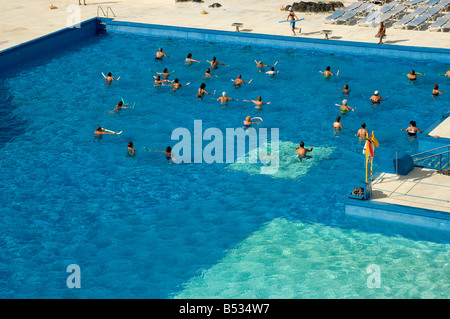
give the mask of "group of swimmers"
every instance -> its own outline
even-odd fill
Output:
[[[172,81],[168,79],[173,72],[169,73],[167,67],[161,72],[156,72],[154,86],[167,85],[175,91],[182,87],[178,78]],[[215,56],[211,61],[207,60],[210,65],[205,74],[205,79],[216,75],[211,75],[211,69],[217,69],[219,65],[224,66],[228,65],[218,61]],[[243,129],[247,129],[253,124],[259,124],[263,122],[263,118],[257,117],[245,116]],[[273,69],[279,61],[275,62],[273,66],[267,65],[260,61],[255,60],[256,66],[261,72],[264,67],[270,67],[269,71],[263,73],[273,75],[279,73]],[[423,132],[417,126],[415,121],[410,121],[410,126],[406,129],[401,129],[408,132],[408,136],[412,137],[419,133]],[[335,104],[339,107],[341,116],[356,109],[349,106],[347,99],[344,99],[341,104]],[[306,149],[303,140],[295,150],[300,158],[306,157],[307,153],[311,152],[314,148]],[[262,105],[271,104],[271,102],[263,102],[261,96],[257,96],[256,100],[241,100],[244,102],[252,102],[257,109],[261,109]],[[364,122],[356,134],[362,141],[368,137],[368,131]],[[212,94],[205,90],[206,84],[202,82],[195,97],[202,99],[204,95]],[[370,98],[373,105],[379,104],[384,100],[376,90]],[[117,133],[100,127],[99,126],[95,132],[96,137],[105,134],[121,134],[122,132]],[[412,70],[406,75],[409,81],[414,81],[419,77],[425,76]],[[323,71],[319,71],[326,78],[339,75],[339,69],[335,75],[331,71],[330,65]],[[231,79],[237,87],[243,84],[247,84],[251,83],[253,79],[245,82],[240,74],[236,79]],[[340,131],[343,127],[340,114],[333,124],[334,131]],[[225,105],[228,101],[234,101],[234,99],[228,96],[225,91],[217,100]],[[165,151],[152,151],[164,153],[168,161],[174,161],[170,146],[168,146]],[[116,80],[110,72],[106,77],[102,72],[106,84],[110,84],[114,81],[119,81],[120,75]],[[124,108],[132,108],[125,105],[122,99],[110,113],[119,111]],[[168,57],[161,47],[156,54],[156,60],[161,60]],[[351,91],[348,84],[344,84],[344,88],[339,88],[344,96],[348,97]],[[185,64],[200,63],[200,61],[193,59],[190,52],[185,59]],[[443,93],[439,90],[439,86],[435,83],[432,94],[434,98]],[[128,155],[134,156],[135,150],[132,142],[128,143]],[[450,70],[443,76],[450,77]],[[252,121],[259,118],[259,122]],[[184,85],[190,85],[190,81]]]

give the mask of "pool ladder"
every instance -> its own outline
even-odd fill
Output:
[[[97,34],[104,34],[106,31],[106,24],[104,23],[99,19],[98,20],[100,11],[100,9],[103,14],[104,17],[109,18],[109,12],[111,11],[112,14],[115,18],[116,16],[113,10],[109,7],[107,7],[106,11],[106,15],[105,12],[101,6],[98,6],[97,11]]]
[[[438,169],[436,168],[443,169],[450,165],[450,145],[447,145],[430,150],[413,155],[412,155],[415,165],[426,167],[426,166],[430,167],[437,160],[437,164],[430,168]],[[436,154],[435,151],[444,149],[447,148],[447,150]],[[419,154],[422,158],[417,158]],[[432,155],[427,155],[430,154]]]

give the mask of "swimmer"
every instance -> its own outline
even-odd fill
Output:
[[[221,63],[216,60],[216,56],[215,58],[214,56],[212,61],[207,60],[208,64],[209,62],[210,64],[213,69],[217,69],[217,65],[221,65],[226,66],[228,65]]]
[[[344,88],[340,88],[339,86],[339,89],[341,89],[344,95],[349,95],[350,91],[349,86],[350,85],[346,84],[345,83]]]
[[[275,72],[274,67],[270,67],[272,68],[268,71],[264,73],[266,74],[273,75],[279,72],[280,71],[276,71]]]
[[[170,146],[168,146],[165,151],[154,151],[152,152],[157,152],[164,153],[166,156],[166,160],[172,162],[172,161],[176,161],[174,157],[173,159],[172,151],[171,153],[172,150]]]
[[[334,75],[331,71],[331,70],[330,66],[327,66],[325,71],[318,71],[323,74],[325,78],[329,78],[330,76],[334,76]],[[337,77],[339,74],[339,69],[336,75]]]
[[[152,76],[155,78],[154,85],[154,86],[158,86],[163,85],[165,81],[161,79],[162,78],[158,75],[159,76]]]
[[[259,124],[263,122],[262,118],[261,121],[262,122],[255,122],[251,121],[255,118],[251,118],[250,116],[247,116],[243,122],[244,124],[244,128],[248,128],[253,124]],[[260,119],[259,117],[258,119]]]
[[[195,62],[200,63],[200,61],[193,59],[192,58],[192,54],[190,53],[188,53],[186,60],[185,58],[185,63],[187,64],[191,64],[191,62]]]
[[[435,84],[433,89],[432,94],[433,98],[435,98],[439,96],[441,94],[445,94],[443,93],[439,90],[439,88],[438,84]]]
[[[228,103],[226,102],[230,100],[233,101],[234,99],[227,96],[225,91],[224,93],[223,91],[222,96],[223,97],[220,97],[216,100],[219,101],[222,103]]]
[[[354,108],[348,106],[347,104],[347,100],[345,98],[342,102],[342,105],[336,104],[334,105],[339,106],[340,106],[340,112],[341,114],[345,114],[349,111],[354,111]]]
[[[402,129],[402,131],[407,131],[408,133],[408,137],[415,137],[417,134],[417,132],[422,133],[424,132],[422,131],[416,126],[416,122],[414,121],[410,121],[410,126],[406,129]]]
[[[262,61],[256,61],[255,59],[256,67],[259,68],[269,67],[269,65],[264,65]]]
[[[107,134],[121,134],[122,132],[123,131],[117,132],[119,133],[112,131],[111,131],[101,127],[98,127],[96,131],[94,133],[95,136],[99,136]]]
[[[124,108],[132,108],[130,107],[123,106],[123,102],[121,101],[119,101],[117,105],[113,110],[109,111],[109,113],[117,112]]]
[[[109,84],[113,82],[111,81],[118,81],[121,77],[120,75],[117,79],[117,80],[113,78],[111,73],[110,71],[106,77],[105,74],[102,72],[103,77],[106,79],[106,82],[104,83]]]
[[[414,70],[411,70],[410,73],[407,74],[407,78],[408,77],[410,81],[414,81],[418,78],[416,77],[422,77],[423,75],[416,74]]]
[[[163,52],[163,48],[159,48],[159,50],[160,51],[156,52],[156,58],[154,59],[161,60],[162,60],[163,57],[167,57],[168,59],[168,56],[164,53]]]
[[[296,149],[295,149],[297,153],[299,158],[305,158],[307,153],[312,151],[313,150],[312,146],[309,150],[304,147],[304,142],[300,142],[300,147],[296,147]]]
[[[262,107],[262,105],[267,104],[271,104],[271,102],[266,102],[268,103],[262,102],[262,100],[261,96],[258,96],[256,101],[254,100],[242,100],[245,102],[252,102],[256,105],[256,109],[257,107],[258,109]]]
[[[241,75],[240,73],[236,79],[232,79],[230,80],[235,82],[235,86],[240,86],[242,84],[248,84],[252,82],[252,78],[249,82],[245,82],[241,77]]]
[[[339,116],[337,116],[335,122],[333,123],[333,127],[335,131],[338,131],[344,128],[343,127],[342,123],[340,123],[340,121],[341,117]]]
[[[212,76],[216,76],[217,78],[217,75],[211,75],[209,67],[208,70],[207,68],[204,76],[206,78],[211,78]]]
[[[133,142],[129,142],[128,144],[127,155],[130,156],[134,156],[135,154],[135,149],[133,145]]]
[[[370,97],[370,101],[371,100],[373,104],[378,104],[382,101],[384,101],[384,100],[380,95],[379,97],[379,92],[377,91],[375,91],[373,95]]]
[[[198,98],[202,98],[204,94],[206,94],[210,95],[210,93],[209,93],[204,89],[206,86],[206,84],[204,83],[202,83],[198,90],[198,94],[195,96]]]
[[[169,73],[167,68],[164,68],[163,72],[162,73],[160,72],[156,72],[157,74],[162,75],[164,80],[167,80],[170,75],[170,73]]]
[[[361,129],[358,130],[356,136],[358,136],[360,140],[365,139],[365,138],[368,134],[368,130],[366,128],[366,124],[363,122],[361,125]]]
[[[169,86],[173,87],[173,92],[174,92],[180,88],[181,87],[183,86],[179,83],[179,81],[177,77],[174,81],[171,82],[173,83],[168,86],[171,87]],[[190,84],[190,83],[189,81],[186,85],[186,86]]]
[[[450,70],[448,70],[444,75],[445,77],[449,77],[450,79]]]

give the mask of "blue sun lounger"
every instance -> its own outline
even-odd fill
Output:
[[[403,5],[398,5],[400,6],[397,6],[391,10],[387,12],[382,14],[378,22],[385,22],[388,20],[393,19],[397,19],[397,17],[405,13],[407,9],[407,7]]]
[[[335,23],[337,18],[338,18],[349,12],[350,12],[361,6],[364,3],[360,1],[358,1],[353,3],[350,6],[343,9],[337,10],[332,14],[331,15],[324,18],[324,22],[327,23]]]
[[[431,31],[442,31],[443,26],[448,23],[450,22],[450,12],[445,15],[439,18],[427,28]]]
[[[342,22],[346,24],[350,23],[350,22],[358,16],[368,12],[376,5],[372,3],[364,3],[364,4],[353,10],[344,14],[344,15],[340,17],[335,20],[337,22]]]
[[[429,7],[430,6],[425,5],[421,5],[413,12],[405,16],[401,19],[393,24],[392,26],[395,28],[406,28],[407,24],[410,22],[419,15],[425,12]]]
[[[420,28],[423,23],[429,19],[436,15],[440,12],[442,8],[434,6],[430,8],[430,9],[416,17],[415,19],[407,23],[405,27],[410,28],[416,29]]]

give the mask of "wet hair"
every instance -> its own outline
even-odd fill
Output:
[[[239,80],[241,78],[241,74],[239,74],[238,76]]]
[[[166,68],[165,67],[163,72],[165,73],[168,73],[168,69]]]
[[[365,128],[366,126],[367,125],[363,122],[361,125],[362,128]]]
[[[339,115],[336,117],[336,121],[339,122],[341,118]]]
[[[410,121],[410,124],[414,127],[416,127],[416,122],[414,121]]]
[[[167,146],[166,151],[167,152],[171,152],[171,150],[172,150],[170,146]]]
[[[262,97],[261,99],[261,96],[258,96],[257,99],[259,101],[261,101]]]
[[[330,69],[330,66],[327,66],[326,69],[328,71],[330,71],[331,67]]]
[[[274,71],[274,67],[271,67],[271,71]]]
[[[413,70],[411,70],[410,74],[415,75],[415,71]]]
[[[216,57],[214,55],[213,60],[214,61],[216,61]]]
[[[159,51],[162,52],[163,50],[163,48],[159,48]]]
[[[208,69],[210,68],[206,69],[206,73],[210,73],[210,69]]]
[[[304,141],[300,142],[300,147],[304,147],[304,142],[302,142]]]
[[[177,77],[174,81],[174,83],[179,83],[179,81]]]
[[[192,54],[190,53],[188,53],[187,58],[191,58],[192,56]]]
[[[204,84],[203,82],[200,86],[201,89],[204,89],[206,86],[205,82]]]
[[[438,87],[438,84],[435,84],[434,87],[434,89],[438,89],[439,85]]]
[[[122,106],[123,104],[122,100],[121,102],[120,100],[118,103],[119,106]]]
[[[160,77],[159,74],[156,78],[156,80],[158,80],[159,82],[160,78]]]
[[[108,76],[112,76],[112,73],[110,72],[109,71]]]
[[[102,127],[99,126],[97,129],[97,131],[101,131],[100,132],[102,131]]]
[[[129,142],[128,145],[128,147],[133,147],[133,142]]]
[[[348,84],[345,84],[344,87],[344,89],[348,89],[349,88]]]

